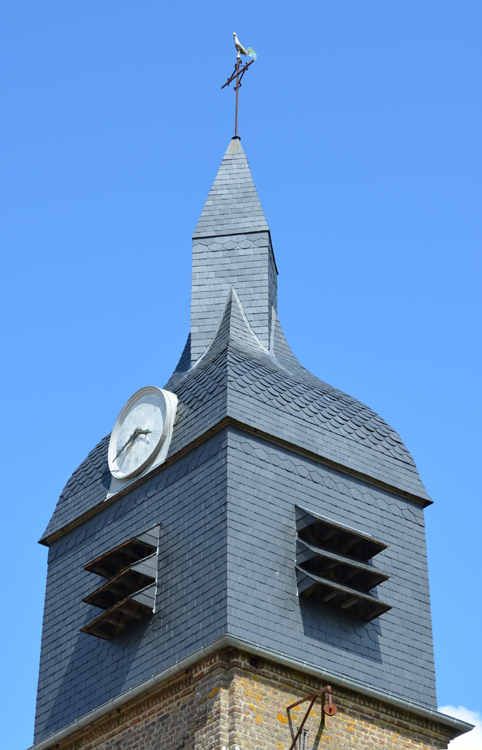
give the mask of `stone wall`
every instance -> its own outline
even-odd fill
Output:
[[[252,750],[289,750],[293,738],[309,704],[305,703],[288,713],[287,706],[323,686],[312,677],[233,650],[217,653],[134,703],[129,704],[82,732],[55,746],[63,750],[190,750]],[[333,700],[339,709],[336,715],[322,720],[320,700],[316,702],[305,725],[307,731],[305,750],[333,750],[383,748],[394,750],[432,750],[445,748],[451,737],[450,729],[333,685]]]

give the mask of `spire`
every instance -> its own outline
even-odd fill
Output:
[[[191,327],[191,364],[195,363],[208,347],[215,333],[222,315],[226,298],[232,287],[235,287],[249,324],[263,346],[269,348],[272,312],[277,306],[277,273],[269,229],[251,174],[245,153],[238,139],[234,138],[230,143],[222,161],[193,236]]]
[[[220,166],[194,233],[193,238],[207,237],[260,231],[269,233],[269,228],[256,190],[247,159],[239,138],[232,138]]]

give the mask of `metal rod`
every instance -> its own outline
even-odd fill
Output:
[[[235,66],[234,71],[233,73],[221,87],[221,89],[226,88],[224,87],[229,86],[232,81],[236,76],[236,63]]]
[[[235,138],[238,138],[238,120],[239,98],[239,89],[242,84],[241,82],[244,75],[248,68],[254,61],[254,59],[244,65],[242,69],[240,68],[241,64],[241,54],[238,52],[235,68],[233,73],[221,87],[222,89],[229,85],[236,78],[236,83],[235,87],[236,95],[235,120]]]
[[[289,750],[293,750],[301,733],[306,722],[308,718],[310,712],[312,708],[317,696],[315,695],[312,699],[309,707],[305,715],[295,736],[291,746]]]
[[[290,747],[289,750],[293,750],[308,718],[312,708],[318,696],[322,695],[322,722],[324,718],[324,706],[325,692],[328,692],[329,697],[329,701],[331,704],[331,686],[326,686],[319,690],[288,706],[286,711],[289,711],[293,708],[311,699],[310,704],[301,723]]]
[[[239,137],[238,136],[238,111],[239,89],[239,74],[240,58],[240,54],[238,53],[236,68],[236,98],[235,121],[235,138]]]
[[[315,692],[304,697],[304,698],[293,704],[290,704],[287,708],[288,711],[304,702],[313,698],[315,698],[324,693],[327,692],[331,693],[331,686],[325,686],[325,687]]]

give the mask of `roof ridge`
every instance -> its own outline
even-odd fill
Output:
[[[183,352],[175,369],[165,385],[166,389],[179,387],[193,371],[213,361],[216,356],[236,340],[241,344],[239,333],[245,332],[245,344],[248,344],[242,349],[257,349],[270,358],[269,352],[263,345],[253,330],[248,320],[238,294],[234,286],[231,286],[225,302],[224,308],[213,336],[209,344],[203,353],[192,366],[187,367],[187,363],[190,362],[190,333],[188,337]],[[235,325],[235,317],[239,318],[239,326]]]
[[[262,344],[249,323],[238,295],[234,286],[231,286],[225,304],[223,312],[213,337],[210,343],[204,352],[194,364],[191,371],[198,367],[202,361],[210,360],[210,355],[218,351],[220,346],[224,349],[229,347],[230,343],[237,340],[241,343],[241,336],[244,332],[244,339],[249,349],[252,344],[268,356],[269,356],[268,350]],[[240,319],[237,327],[235,317]]]

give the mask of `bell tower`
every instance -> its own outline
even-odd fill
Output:
[[[270,232],[239,137],[230,141],[193,236],[191,330],[179,362],[165,387],[136,393],[120,413],[112,434],[102,438],[68,481],[41,540],[49,549],[34,745],[32,750],[154,750],[256,750],[303,750],[388,747],[398,750],[441,748],[471,726],[437,711],[424,521],[424,511],[431,503],[412,457],[396,431],[368,407],[307,371],[292,354],[277,315],[277,271]]]

